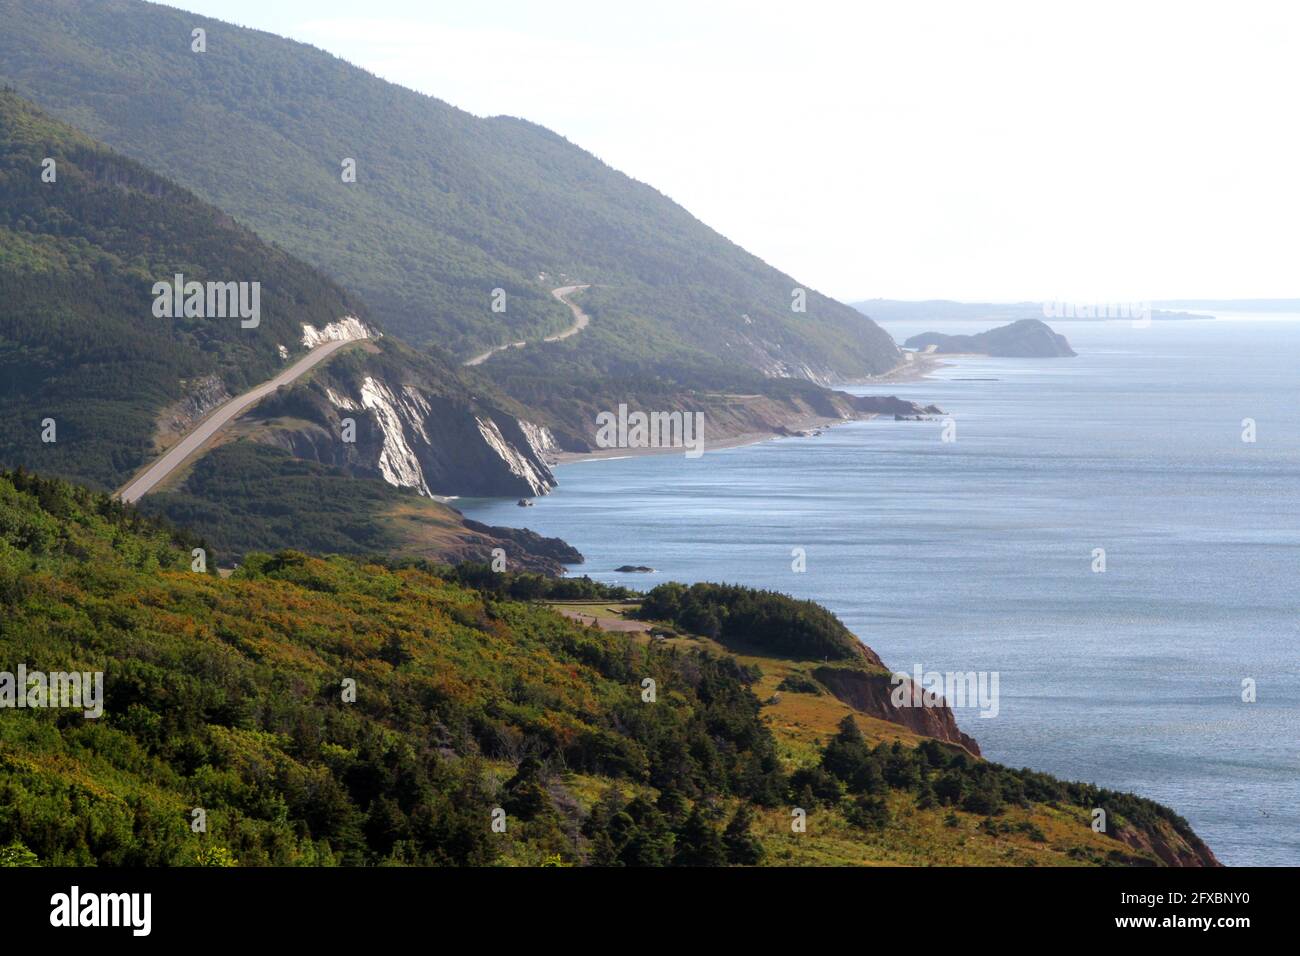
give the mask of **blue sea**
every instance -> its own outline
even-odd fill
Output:
[[[1300,316],[1220,316],[1215,321],[1052,322],[1080,354],[1074,359],[957,358],[924,381],[854,390],[939,404],[955,424],[955,442],[942,441],[944,423],[879,420],[839,425],[820,435],[714,450],[695,460],[676,455],[585,461],[558,467],[559,488],[525,513],[511,500],[462,500],[458,505],[473,518],[565,538],[588,557],[574,572],[643,588],[668,580],[734,582],[775,589],[826,604],[895,670],[998,672],[1000,696],[998,716],[983,719],[975,706],[955,712],[990,760],[1149,796],[1183,814],[1225,864],[1300,865],[1300,369]],[[923,331],[978,332],[963,323],[887,324],[897,341]],[[652,575],[619,575],[611,569],[624,564],[651,565]],[[806,572],[791,570],[796,547],[806,553]],[[1243,702],[1243,682],[1254,681],[1255,702]],[[1255,441],[1242,441],[1246,418],[1254,421]],[[1096,571],[1095,549],[1105,549],[1105,571]]]

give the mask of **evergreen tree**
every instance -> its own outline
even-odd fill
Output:
[[[677,849],[673,865],[684,866],[701,866],[712,867],[725,866],[728,861],[727,850],[719,833],[707,820],[697,805],[677,832]]]
[[[760,841],[750,832],[753,820],[753,812],[748,804],[741,804],[733,816],[722,836],[728,861],[737,865],[757,865],[764,857],[764,848]]]
[[[865,830],[878,830],[884,828],[890,821],[890,814],[886,801],[881,797],[868,794],[862,794],[853,799],[846,810],[845,816],[851,824]]]

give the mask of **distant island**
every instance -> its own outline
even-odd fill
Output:
[[[1253,312],[1274,313],[1300,313],[1300,299],[1292,298],[1280,298],[1278,299],[1211,299],[1159,300],[1151,303],[1153,308],[1159,310],[1189,310],[1193,312],[1224,312],[1247,313]]]
[[[1076,355],[1063,335],[1055,332],[1045,323],[1037,319],[1024,319],[974,335],[949,335],[933,332],[928,332],[913,336],[904,343],[906,348],[943,354],[974,354],[998,357],[1072,357]]]

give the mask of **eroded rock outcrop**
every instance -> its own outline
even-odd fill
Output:
[[[522,565],[525,570],[541,570],[558,576],[563,573],[563,565],[583,563],[585,559],[581,552],[560,538],[543,536],[529,529],[520,529],[498,526],[490,526],[466,517],[462,523],[466,529],[505,544],[508,557],[516,552],[528,556]],[[490,548],[488,555],[474,558],[481,561],[490,561]],[[538,567],[529,567],[529,562]]]
[[[852,406],[856,412],[875,415],[892,415],[897,420],[919,420],[930,416],[943,414],[943,410],[938,406],[932,404],[926,405],[892,396],[853,396]]]
[[[904,699],[912,702],[910,706],[897,706],[894,702],[896,686],[892,675],[885,671],[873,671],[828,665],[816,668],[812,675],[837,698],[857,710],[870,716],[902,725],[917,733],[962,746],[975,756],[981,755],[978,743],[958,728],[955,717],[947,704],[925,705],[921,688],[904,676]]]
[[[1210,848],[1189,828],[1184,832],[1179,832],[1167,821],[1162,821],[1150,832],[1131,826],[1120,825],[1113,834],[1119,840],[1136,850],[1151,853],[1168,866],[1183,867],[1222,866]]]
[[[381,346],[336,358],[311,378],[264,401],[254,413],[261,425],[251,437],[304,458],[339,467],[356,476],[380,478],[392,486],[412,489],[425,496],[535,496],[548,493],[556,484],[546,459],[557,443],[547,428],[522,419],[519,411],[507,410],[464,392],[460,381],[446,381],[431,364],[390,341]],[[327,342],[333,326],[315,334]],[[333,332],[346,336],[350,330],[343,326]]]

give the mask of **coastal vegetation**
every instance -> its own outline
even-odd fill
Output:
[[[1149,801],[1001,767],[854,710],[830,694],[786,693],[789,703],[772,703],[767,686],[821,662],[733,652],[700,634],[612,633],[565,619],[542,599],[616,600],[626,594],[589,582],[553,582],[521,575],[489,580],[486,568],[314,557],[295,550],[250,555],[229,578],[192,570],[191,548],[203,542],[103,495],[53,479],[13,471],[0,477],[0,670],[102,671],[106,709],[99,720],[57,708],[0,709],[0,844],[7,860],[44,865],[483,865],[496,864],[721,865],[907,862],[1126,864],[1213,861],[1179,817]],[[699,593],[710,608],[727,608],[728,632],[788,615],[804,637],[826,631],[823,617],[769,597],[726,588]],[[1107,808],[1113,828],[1101,835],[1088,825],[1092,808]],[[805,831],[791,828],[793,810],[804,813]]]

